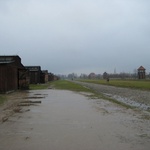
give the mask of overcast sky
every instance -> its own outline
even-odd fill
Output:
[[[23,65],[40,65],[43,70],[46,69],[55,74],[82,73],[89,73],[93,72],[102,74],[104,72],[113,73],[116,68],[116,73],[123,72],[128,72],[133,73],[133,70],[143,65],[148,73],[150,72],[150,0],[0,0],[0,55],[18,55],[21,57]]]

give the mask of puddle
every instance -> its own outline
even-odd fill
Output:
[[[22,99],[41,99],[46,97],[41,97],[37,96],[39,97],[35,96],[30,96],[32,97],[25,97]]]
[[[94,93],[84,92],[78,92],[81,94],[87,96],[92,96],[93,94]]]

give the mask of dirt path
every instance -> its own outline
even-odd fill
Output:
[[[31,111],[26,111],[13,114],[7,121],[0,124],[0,150],[19,150],[23,149],[30,150],[42,150],[40,149],[49,150],[110,150],[114,149],[123,150],[149,150],[150,144],[150,125],[149,115],[144,112],[135,110],[127,109],[118,105],[105,100],[99,99],[92,99],[87,96],[90,93],[81,93],[81,94],[68,91],[52,90],[38,90],[36,91],[32,91],[23,95],[30,100],[36,100],[37,96],[43,103],[24,107],[22,109],[27,109]]]
[[[126,104],[140,108],[144,110],[149,110],[150,112],[150,91],[134,90],[136,89],[123,88],[111,86],[97,84],[89,83],[74,81],[74,82],[82,85],[92,89],[100,93],[102,93],[107,96],[115,99]]]
[[[4,122],[8,120],[9,116],[13,115],[14,113],[19,112],[22,108],[19,107],[18,104],[25,99],[22,99],[28,95],[28,91],[17,91],[17,92],[6,94],[8,95],[5,95],[7,100],[6,100],[4,104],[0,105],[0,122]]]

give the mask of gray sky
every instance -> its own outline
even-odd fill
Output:
[[[56,74],[79,73],[89,73],[93,72],[98,73],[102,73],[105,71],[109,73],[113,73],[115,68],[117,72],[129,72],[131,73],[141,65],[145,67],[147,72],[150,72],[150,0],[0,0],[0,55],[18,55],[21,57],[23,65],[40,65],[42,69],[46,69]]]

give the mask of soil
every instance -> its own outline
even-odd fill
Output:
[[[17,112],[20,112],[22,108],[19,106],[19,103],[23,101],[23,99],[27,94],[28,96],[28,91],[19,91],[11,93],[4,95],[6,96],[6,100],[4,104],[0,105],[0,122],[4,122],[8,120],[9,116],[10,116]]]

